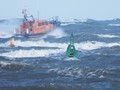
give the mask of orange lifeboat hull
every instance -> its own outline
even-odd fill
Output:
[[[20,27],[20,34],[24,36],[29,37],[35,36],[42,35],[52,30],[55,26],[49,22],[45,20],[38,20],[33,22],[27,21],[29,22],[23,22]]]

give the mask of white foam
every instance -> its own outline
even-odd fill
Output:
[[[71,61],[80,60],[78,58],[74,57],[75,58],[71,57],[73,58],[68,57],[64,59],[67,61]]]
[[[49,72],[55,72],[59,74],[59,75],[70,76],[76,77],[80,77],[93,78],[93,77],[104,78],[103,74],[102,76],[103,72],[108,72],[106,70],[100,69],[93,70],[91,71],[88,69],[85,70],[84,68],[75,67],[69,66],[71,67],[60,68],[50,69]],[[99,73],[100,72],[102,73]]]
[[[69,25],[69,23],[62,23],[61,26],[65,26]]]
[[[119,27],[120,26],[119,22],[118,24],[108,24],[108,26],[114,26]]]
[[[13,62],[5,61],[0,61],[0,66],[3,67],[14,65],[18,65],[16,66],[21,65],[29,65],[25,63],[15,62],[11,61]]]
[[[4,67],[11,64],[12,63],[6,62],[1,61],[0,64],[3,68]]]
[[[11,35],[14,35],[14,30],[19,27],[15,26],[17,25],[0,25],[0,31],[5,32],[3,33],[7,33]]]
[[[81,50],[92,50],[101,48],[106,47],[120,46],[120,42],[116,43],[107,43],[103,42],[91,41],[86,41],[88,42],[76,43],[75,42],[76,49]]]
[[[88,41],[80,43],[75,43],[76,49],[83,50],[91,50],[100,48],[105,45],[105,43],[92,41],[90,42],[91,41]]]
[[[44,36],[44,37],[49,36],[54,36],[56,38],[61,38],[67,35],[61,28],[55,28],[57,29],[53,30],[49,33]]]
[[[32,49],[30,50],[18,50],[5,53],[1,53],[0,56],[10,57],[11,58],[18,58],[31,57],[46,57],[51,55],[61,53],[65,51],[62,49],[52,49],[42,50],[38,50]]]
[[[104,75],[100,75],[99,79],[100,78],[105,78],[105,76]]]
[[[104,38],[119,38],[119,36],[108,34],[100,34],[96,36],[99,36],[97,37]]]
[[[17,19],[12,18],[14,19],[9,19],[1,21],[0,26],[0,38],[6,38],[10,37],[14,35],[14,31],[16,28],[20,28],[20,24],[22,21],[22,19],[19,19],[15,18]]]
[[[58,73],[59,75],[62,74],[60,75],[71,76],[77,76],[75,77],[80,76],[82,76],[82,69],[78,68],[68,67],[64,67],[66,68],[60,68],[50,69],[49,72],[52,72],[50,71]]]
[[[69,43],[51,43],[43,40],[35,41],[26,41],[16,40],[15,43],[16,47],[20,46],[23,47],[33,47],[31,46],[38,47],[56,47],[66,50]],[[120,42],[112,43],[99,42],[95,41],[84,41],[86,42],[76,43],[75,44],[76,49],[80,51],[83,50],[91,50],[98,49],[103,47],[107,47],[120,46]],[[8,41],[9,42],[2,43],[1,42],[0,47],[8,47],[10,42]]]
[[[59,21],[64,22],[74,23],[79,22],[87,22],[89,20],[87,19],[68,19],[70,20],[66,19],[62,19]]]
[[[25,47],[29,47],[33,46],[38,47],[53,47],[64,48],[68,45],[65,43],[51,43],[43,40],[35,41],[26,41],[16,40],[15,42],[15,46],[18,47],[18,46]],[[10,42],[11,41],[6,41],[8,42],[2,43],[1,42],[0,47],[8,47]]]
[[[30,57],[44,57],[49,56],[54,54],[55,55],[59,53],[65,53],[66,50],[68,45],[67,43],[51,43],[43,41],[44,42],[38,42],[40,41],[36,42],[30,42],[27,41],[25,42],[18,43],[24,46],[28,45],[26,46],[30,47],[28,46],[32,46],[36,45],[34,46],[39,46],[39,45],[43,47],[44,44],[46,47],[58,47],[61,49],[45,49],[37,50],[33,49],[27,50],[18,50],[5,53],[1,53],[0,56],[12,57],[15,58]],[[78,51],[89,50],[99,49],[100,48],[107,47],[120,46],[120,43],[108,43],[102,42],[90,41],[86,41],[88,42],[75,43],[75,46]],[[70,60],[69,58],[68,60]]]
[[[0,31],[0,38],[8,38],[12,36],[12,35],[5,32]]]

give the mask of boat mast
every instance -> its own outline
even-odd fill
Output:
[[[24,16],[25,21],[28,21],[27,16],[27,11],[28,10],[24,9],[23,8],[22,13]]]
[[[38,21],[39,19],[39,10],[38,12]]]

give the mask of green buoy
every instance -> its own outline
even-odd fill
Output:
[[[71,34],[70,39],[70,43],[67,48],[67,52],[66,53],[68,57],[75,57],[77,52],[76,51],[74,44],[74,38],[73,34]]]

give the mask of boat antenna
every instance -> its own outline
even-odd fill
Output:
[[[27,21],[27,11],[28,10],[24,9],[23,8],[22,13],[24,16],[25,21]]]

